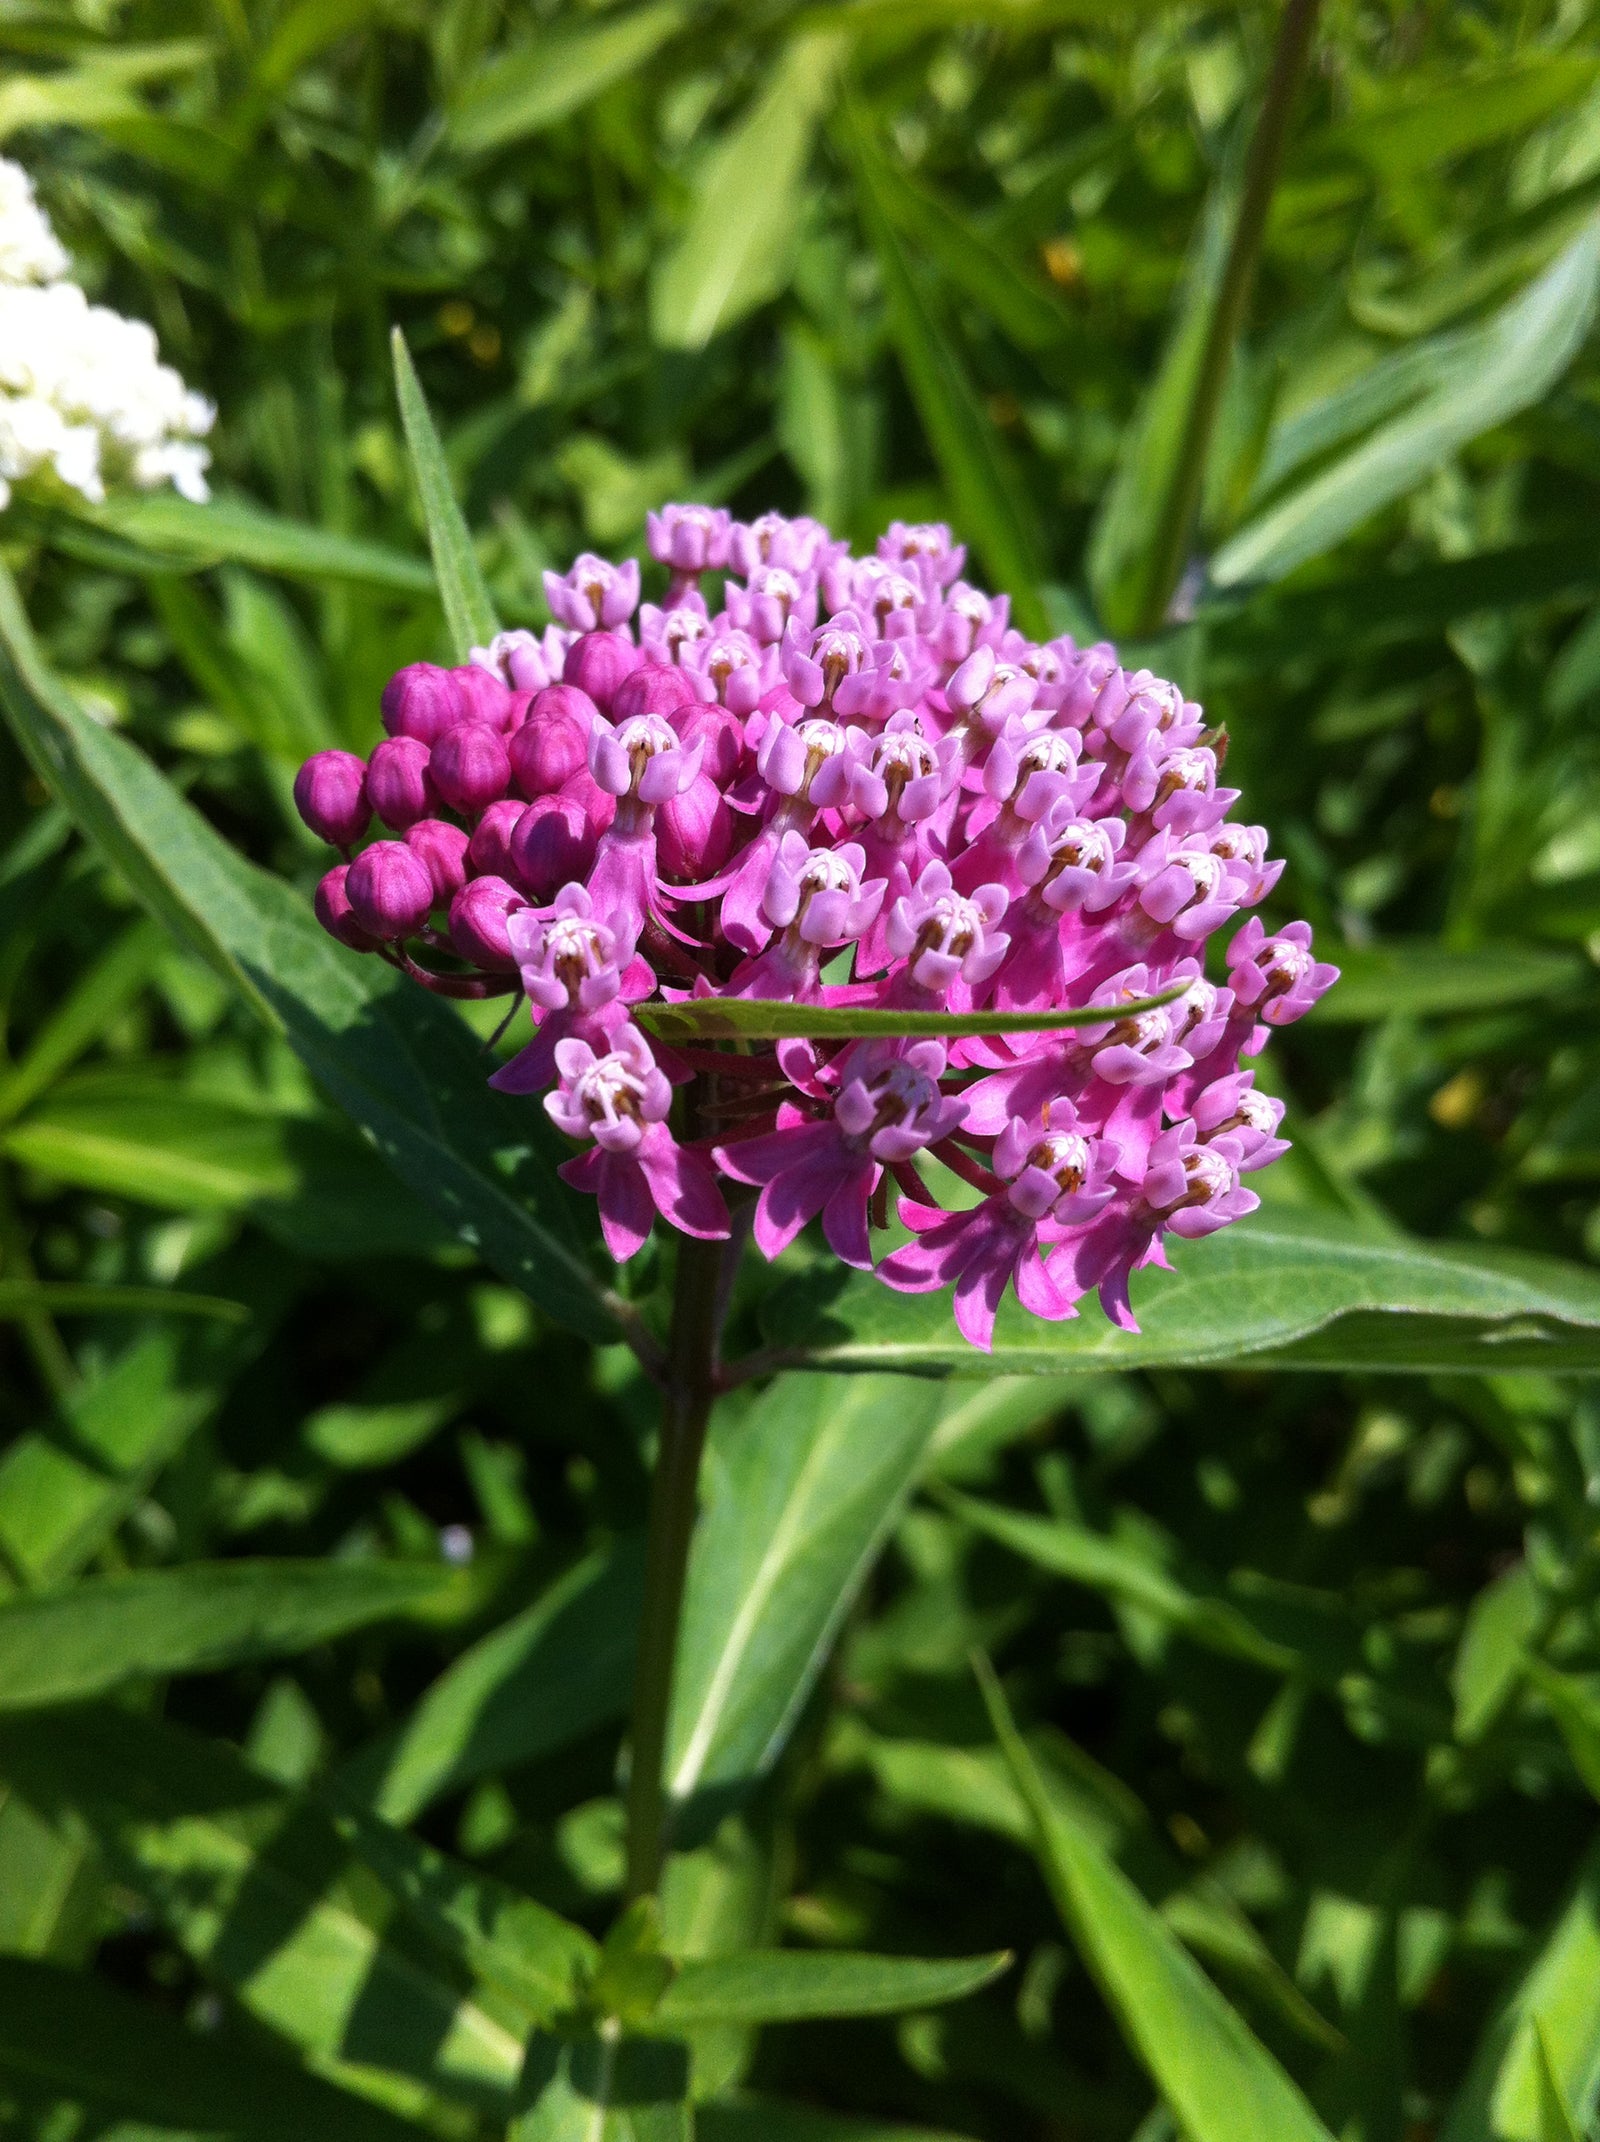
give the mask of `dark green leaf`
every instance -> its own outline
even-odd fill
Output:
[[[1490,1011],[1506,1006],[1570,996],[1592,980],[1592,969],[1574,955],[1528,946],[1486,946],[1460,951],[1425,941],[1323,949],[1341,967],[1341,983],[1318,1003],[1314,1015],[1323,1023],[1361,1023],[1395,1015],[1419,1017]]]
[[[250,1313],[245,1304],[218,1297],[152,1286],[23,1280],[0,1280],[0,1320],[15,1321],[41,1311],[55,1315],[102,1314],[147,1314],[201,1316],[236,1323],[247,1321]]]
[[[1284,1368],[1377,1368],[1418,1373],[1462,1369],[1484,1372],[1538,1366],[1553,1372],[1592,1372],[1600,1363],[1600,1281],[1580,1267],[1520,1254],[1397,1239],[1378,1241],[1330,1214],[1264,1211],[1205,1240],[1176,1247],[1173,1272],[1137,1274],[1132,1292],[1141,1333],[1122,1333],[1087,1302],[1077,1322],[1044,1324],[1009,1304],[1001,1309],[992,1356],[979,1353],[959,1338],[944,1295],[900,1296],[865,1275],[844,1280],[831,1268],[777,1292],[767,1311],[767,1332],[781,1352],[797,1352],[819,1367],[932,1374],[1059,1373],[1068,1367],[1203,1366],[1235,1361]]]
[[[76,1702],[140,1677],[212,1671],[244,1662],[295,1654],[352,1630],[393,1619],[447,1620],[471,1608],[477,1592],[471,1579],[443,1564],[366,1561],[240,1561],[92,1577],[61,1590],[0,1600],[0,1711]]]

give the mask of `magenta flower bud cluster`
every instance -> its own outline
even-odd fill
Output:
[[[747,1204],[759,1249],[775,1258],[816,1218],[835,1256],[906,1292],[951,1290],[960,1332],[985,1349],[1008,1288],[1034,1316],[1067,1319],[1090,1292],[1129,1330],[1131,1273],[1165,1261],[1164,1238],[1210,1234],[1258,1204],[1244,1178],[1282,1153],[1282,1104],[1257,1090],[1247,1061],[1334,983],[1303,922],[1269,933],[1253,914],[1281,875],[1262,828],[1230,820],[1224,738],[1173,683],[1121,666],[1111,646],[1031,641],[1010,624],[1007,600],[973,586],[948,528],[895,523],[865,559],[813,520],[769,514],[747,524],[691,503],[649,516],[649,550],[666,579],[660,603],[643,600],[640,568],[587,555],[545,581],[551,627],[504,632],[458,669],[411,664],[384,691],[384,740],[367,761],[325,751],[300,770],[295,799],[310,829],[346,854],[317,888],[318,919],[346,946],[386,957],[425,986],[456,996],[522,992],[534,1034],[491,1082],[533,1096],[578,1150],[561,1174],[595,1198],[610,1254],[630,1258],[660,1218],[690,1236],[719,1239]],[[973,1036],[756,1042],[740,1053],[652,1041],[635,1007],[709,998],[989,1017],[999,1030]],[[1070,1009],[1104,1012],[1088,1024],[1018,1031],[1006,1019]],[[714,614],[701,587],[706,574],[725,575]],[[1207,944],[1222,932],[1226,948],[1206,978]]]

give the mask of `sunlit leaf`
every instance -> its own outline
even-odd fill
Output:
[[[530,40],[491,56],[456,86],[448,106],[447,137],[452,147],[466,156],[487,154],[551,126],[579,109],[615,81],[644,66],[684,20],[684,8],[674,4],[644,6],[591,23],[551,23]]]
[[[777,2023],[828,2017],[895,2014],[964,1999],[994,1981],[1012,1961],[1007,1953],[955,1959],[923,1959],[844,1952],[836,1954],[788,1950],[740,1954],[683,1964],[653,2015],[661,2028],[688,2027],[709,2022]]]
[[[499,627],[471,538],[454,495],[445,454],[401,330],[395,327],[391,340],[397,398],[429,537],[438,589],[458,661],[465,661],[475,644],[488,645]]]
[[[727,997],[694,998],[671,1004],[651,1002],[635,1006],[632,1017],[647,1031],[667,1041],[764,1040],[791,1037],[830,1039],[926,1035],[949,1036],[1044,1031],[1105,1023],[1160,1007],[1185,993],[1184,983],[1152,996],[1111,1006],[1067,1007],[1045,1011],[992,1011],[957,1013],[826,1005],[798,1001]]]

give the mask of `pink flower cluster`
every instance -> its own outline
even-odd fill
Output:
[[[1233,932],[1215,981],[1203,973],[1207,942],[1264,899],[1280,875],[1263,829],[1230,821],[1222,737],[1172,683],[1120,667],[1112,647],[1030,641],[1009,624],[1008,603],[963,578],[964,553],[943,526],[893,525],[864,559],[809,518],[733,522],[725,511],[687,504],[650,516],[649,549],[669,577],[662,603],[641,602],[640,568],[587,555],[545,583],[553,626],[505,633],[453,671],[415,663],[391,679],[371,760],[325,751],[301,769],[295,797],[311,829],[347,854],[317,888],[317,914],[333,935],[449,995],[525,994],[536,1031],[492,1083],[531,1095],[582,1150],[561,1173],[596,1196],[612,1256],[631,1257],[659,1214],[690,1236],[725,1237],[741,1201],[769,1259],[817,1215],[834,1255],[907,1292],[951,1288],[960,1331],[984,1348],[1008,1285],[1035,1316],[1064,1319],[1090,1290],[1130,1330],[1129,1273],[1164,1259],[1164,1235],[1204,1236],[1257,1205],[1243,1178],[1281,1153],[1281,1103],[1256,1091],[1247,1059],[1336,980],[1299,922],[1270,935],[1254,916]],[[1030,1014],[1103,1006],[1094,1024],[943,1039],[788,1040],[728,1050],[653,1043],[632,1014],[641,1002],[711,996],[928,1013]],[[873,1261],[894,1184],[902,1245]],[[715,613],[701,590],[705,575],[725,575]],[[363,845],[374,813],[391,836]]]

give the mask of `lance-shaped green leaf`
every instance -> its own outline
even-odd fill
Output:
[[[144,1900],[203,1973],[312,2058],[381,2068],[505,2117],[529,2030],[574,1999],[594,1949],[582,1932],[394,1832],[369,1861],[370,1836],[310,1796],[289,1795],[216,1741],[106,1706],[0,1723],[0,1773],[47,1818],[84,1823],[117,1877]],[[492,1977],[481,1967],[498,1950]]]
[[[994,1729],[1033,1822],[1041,1870],[1066,1927],[1134,2052],[1142,2061],[1190,2142],[1235,2142],[1246,2133],[1265,2142],[1332,2142],[1303,2095],[1091,1834],[1047,1791],[990,1669],[981,1661],[980,1679]]]
[[[121,494],[94,508],[75,508],[73,518],[152,552],[151,569],[198,571],[229,562],[320,584],[336,580],[398,594],[427,594],[435,584],[427,562],[369,540],[287,518],[243,497],[222,497],[200,506],[169,492]]]
[[[1332,547],[1354,528],[1412,488],[1460,447],[1542,399],[1571,363],[1588,337],[1600,296],[1600,222],[1592,222],[1536,281],[1472,336],[1441,338],[1435,380],[1408,408],[1380,423],[1360,442],[1266,508],[1227,543],[1212,562],[1211,577],[1218,586],[1277,578]]]
[[[624,1715],[628,1702],[642,1593],[642,1554],[634,1540],[579,1563],[529,1607],[463,1653],[425,1694],[397,1733],[350,1760],[341,1785],[395,1821],[409,1821],[433,1800],[478,1778],[528,1764]]]
[[[764,2024],[822,2018],[897,2014],[965,1999],[999,1977],[1012,1962],[1008,1952],[952,1959],[905,1958],[852,1952],[833,1954],[797,1950],[753,1951],[683,1964],[653,2014],[653,2025],[667,2030],[716,2023]]]
[[[247,1321],[250,1313],[245,1304],[223,1298],[155,1286],[26,1280],[0,1280],[0,1320],[17,1321],[41,1312],[53,1315],[113,1314],[120,1315],[151,1314],[207,1317],[235,1323]]]
[[[1044,1324],[1009,1302],[1001,1307],[992,1355],[967,1347],[954,1328],[946,1295],[901,1296],[864,1274],[841,1281],[837,1268],[824,1266],[776,1291],[765,1310],[765,1328],[781,1356],[801,1356],[809,1367],[981,1375],[1163,1365],[1213,1366],[1236,1360],[1283,1368],[1361,1368],[1420,1373],[1541,1367],[1552,1373],[1591,1372],[1600,1365],[1600,1280],[1582,1268],[1553,1259],[1399,1239],[1375,1240],[1338,1216],[1266,1209],[1202,1241],[1173,1245],[1174,1271],[1136,1274],[1132,1302],[1142,1330],[1130,1334],[1110,1325],[1091,1299],[1075,1322]]]
[[[409,1185],[446,1218],[456,1236],[556,1317],[595,1339],[615,1335],[605,1300],[574,1240],[572,1202],[555,1176],[539,1112],[501,1101],[488,1090],[479,1047],[460,1019],[374,959],[352,956],[320,930],[303,895],[241,859],[129,740],[91,721],[44,668],[11,579],[0,572],[0,705],[34,769],[145,904],[240,992],[266,1022],[284,1032],[308,1068]]]
[[[56,1591],[18,1595],[0,1602],[0,1711],[76,1702],[138,1678],[214,1671],[249,1661],[291,1656],[359,1628],[394,1619],[450,1620],[468,1613],[482,1593],[469,1574],[439,1563],[330,1560],[298,1561],[243,1560],[91,1577]]]
[[[132,1998],[95,1977],[42,1962],[0,1955],[0,2078],[34,2097],[88,2106],[118,2122],[121,2135],[239,2138],[239,2142],[304,2142],[312,2134],[328,2142],[422,2142],[429,2131],[266,2052],[235,2033],[203,2036],[185,2028],[162,2007]]]
[[[950,496],[955,518],[981,557],[994,583],[1010,592],[1014,615],[1022,629],[1043,638],[1049,630],[1039,593],[1043,572],[1043,545],[1031,504],[1001,440],[966,371],[962,358],[934,315],[894,227],[877,199],[870,160],[860,167],[859,206],[883,276],[890,329],[908,387]]]
[[[647,1031],[669,1042],[685,1043],[703,1040],[767,1040],[785,1038],[844,1039],[874,1037],[948,1036],[1033,1032],[1106,1024],[1155,1009],[1183,995],[1189,985],[1183,983],[1153,996],[1112,1005],[1064,1007],[1047,1011],[984,1011],[958,1013],[819,1004],[798,1001],[724,997],[695,998],[672,1004],[649,1002],[634,1006],[633,1018]]]
[[[831,98],[835,74],[848,46],[845,38],[834,30],[798,35],[785,51],[755,104],[708,155],[687,227],[656,272],[652,288],[651,323],[656,340],[669,347],[696,349],[783,287],[798,230],[805,179],[818,122]]]
[[[391,341],[397,398],[428,532],[439,593],[458,660],[465,662],[473,645],[487,645],[499,628],[470,534],[454,494],[444,450],[401,330],[394,328]]]
[[[748,1414],[718,1420],[703,1473],[703,1509],[695,1540],[676,1664],[666,1773],[672,1796],[680,1805],[700,1793],[715,1805],[747,1788],[776,1758],[841,1624],[923,1461],[938,1409],[937,1389],[876,1379],[845,1386],[786,1376],[772,1384]]]
[[[1475,2052],[1471,2066],[1440,2131],[1440,2142],[1542,2142],[1539,2043],[1541,2037],[1556,2083],[1569,2105],[1589,2105],[1600,2082],[1600,1847],[1587,1854],[1568,1901],[1521,1978],[1500,2004]]]
[[[647,5],[590,22],[544,24],[532,39],[491,56],[459,82],[449,100],[445,134],[451,148],[466,156],[481,156],[542,131],[584,106],[614,82],[642,68],[683,22],[684,9],[677,4]]]

